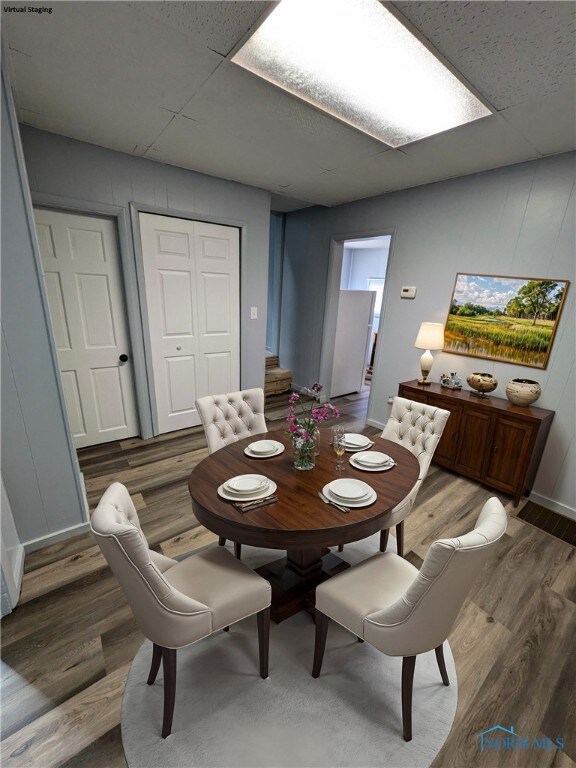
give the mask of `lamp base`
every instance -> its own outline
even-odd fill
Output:
[[[418,384],[421,386],[427,386],[432,384],[432,382],[426,378],[422,378],[418,379]]]

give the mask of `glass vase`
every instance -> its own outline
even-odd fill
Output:
[[[294,467],[299,470],[309,470],[314,468],[315,464],[317,444],[316,440],[312,437],[311,439],[303,440],[300,438],[293,438],[292,442],[294,462]]]

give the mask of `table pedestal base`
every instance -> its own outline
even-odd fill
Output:
[[[351,565],[325,548],[320,550],[288,551],[286,557],[267,564],[256,569],[257,573],[270,582],[272,589],[271,619],[278,624],[303,609],[312,610],[314,606],[314,591],[316,586],[327,579],[350,567]]]

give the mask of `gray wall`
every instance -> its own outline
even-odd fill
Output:
[[[130,204],[145,210],[242,227],[241,245],[241,388],[263,386],[264,381],[270,204],[270,192],[132,156],[23,126],[22,137],[33,202],[98,213],[105,212],[106,207],[123,212],[125,220],[130,220]],[[125,241],[120,240],[120,245],[133,350],[141,345],[141,308],[136,287],[137,273],[141,271],[141,257],[138,233],[127,227]],[[135,373],[140,385],[145,386],[144,356],[134,355]],[[258,319],[250,320],[250,309],[255,305],[258,309]],[[144,400],[141,395],[139,401],[140,411]]]
[[[56,531],[71,529],[86,524],[83,498],[75,455],[72,451],[64,408],[55,353],[47,324],[47,308],[39,275],[39,259],[17,125],[10,91],[2,69],[2,337],[1,356],[2,378],[2,474],[20,540],[25,543],[40,539]]]
[[[456,272],[575,279],[575,152],[549,158],[403,191],[329,209],[313,208],[287,215],[284,260],[284,292],[280,347],[283,364],[292,369],[295,382],[304,383],[330,375],[320,367],[326,294],[338,287],[329,263],[338,256],[330,241],[394,230],[385,289],[385,304],[368,417],[372,423],[381,425],[388,419],[387,395],[396,393],[399,382],[418,377],[420,351],[413,346],[421,321],[445,322]],[[570,286],[547,369],[542,370],[442,353],[436,354],[432,378],[436,380],[442,370],[458,371],[463,377],[476,370],[493,372],[501,384],[495,394],[504,397],[506,382],[515,377],[532,378],[541,382],[543,393],[537,405],[557,412],[536,482],[534,499],[576,518],[576,492],[573,468],[576,464],[575,415],[575,308],[576,287]],[[417,285],[416,300],[400,299],[401,285]]]

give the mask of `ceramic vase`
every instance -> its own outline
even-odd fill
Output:
[[[486,397],[486,393],[494,391],[498,385],[498,381],[492,374],[475,372],[467,376],[467,382],[472,389],[481,397]]]
[[[514,404],[520,406],[527,406],[535,402],[541,396],[541,387],[539,383],[533,380],[523,379],[513,379],[506,385],[506,397]]]

